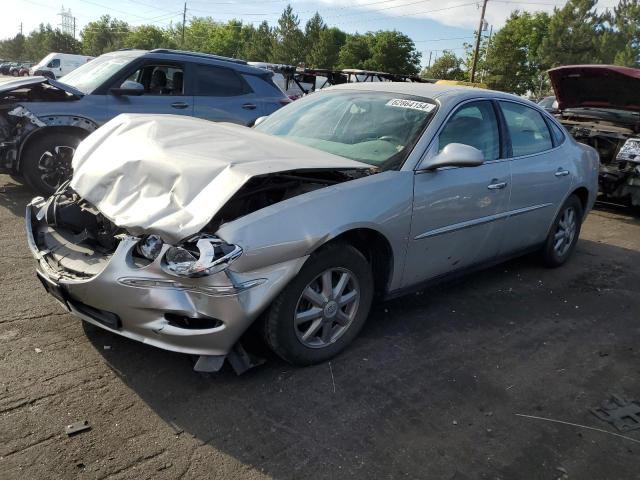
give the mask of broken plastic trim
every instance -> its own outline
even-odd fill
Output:
[[[236,259],[242,254],[242,248],[236,245],[231,245],[214,236],[203,234],[199,234],[184,242],[179,246],[171,247],[165,252],[162,264],[163,269],[168,273],[175,276],[192,278],[211,275],[224,270]],[[198,257],[194,256],[197,248]]]
[[[173,280],[168,280],[148,278],[130,277],[123,277],[116,280],[122,285],[139,288],[165,288],[179,290],[191,291],[212,296],[229,296],[236,295],[246,290],[265,283],[268,280],[264,278],[253,279],[233,285],[209,286],[197,286],[185,285]]]

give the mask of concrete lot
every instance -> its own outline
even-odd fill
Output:
[[[574,258],[564,269],[546,270],[529,257],[474,275],[454,285],[438,287],[376,307],[360,338],[350,349],[330,363],[300,370],[271,357],[267,364],[237,378],[229,369],[206,378],[193,373],[189,357],[157,350],[83,325],[44,294],[36,279],[23,234],[23,207],[32,194],[5,175],[0,178],[0,476],[4,479],[69,478],[175,478],[256,479],[263,478],[580,479],[639,479],[640,430],[626,434],[628,439],[573,426],[515,416],[523,413],[617,432],[587,411],[613,394],[640,399],[640,221],[623,211],[594,211],[588,219]],[[87,419],[93,428],[70,439],[62,432],[66,423]]]

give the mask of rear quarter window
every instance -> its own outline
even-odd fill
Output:
[[[236,71],[227,68],[204,65],[197,65],[196,70],[196,82],[195,94],[199,96],[229,97],[242,95],[252,93],[252,89],[242,77]]]

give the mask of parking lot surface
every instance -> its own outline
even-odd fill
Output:
[[[551,270],[540,267],[535,257],[522,258],[452,283],[376,306],[359,339],[331,363],[296,369],[271,356],[266,364],[238,377],[228,369],[207,377],[192,372],[192,359],[133,342],[86,325],[66,312],[39,286],[24,236],[23,210],[32,193],[7,176],[0,176],[0,475],[3,479],[62,478],[192,478],[235,479],[288,478],[553,479],[639,479],[640,429],[621,434],[589,412],[612,394],[640,400],[640,221],[623,209],[595,211],[589,216],[573,259],[563,268]],[[87,420],[92,428],[69,438],[63,431],[67,423]],[[547,421],[542,418],[582,425],[578,426]]]

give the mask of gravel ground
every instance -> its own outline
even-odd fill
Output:
[[[4,479],[83,478],[166,478],[259,479],[263,478],[580,479],[639,479],[640,430],[626,433],[627,439],[605,433],[617,431],[588,412],[614,393],[630,398],[640,398],[640,325],[640,221],[623,211],[594,211],[587,220],[574,258],[562,269],[545,270],[530,256],[468,277],[462,281],[376,306],[360,338],[343,354],[330,363],[308,368],[294,368],[274,358],[239,378],[229,370],[206,377],[191,372],[191,359],[130,341],[85,325],[61,309],[39,286],[24,237],[22,213],[30,192],[6,176],[0,176],[0,477]],[[92,430],[68,438],[62,431],[68,422],[88,419]],[[515,415],[531,415],[600,428],[604,432]]]

